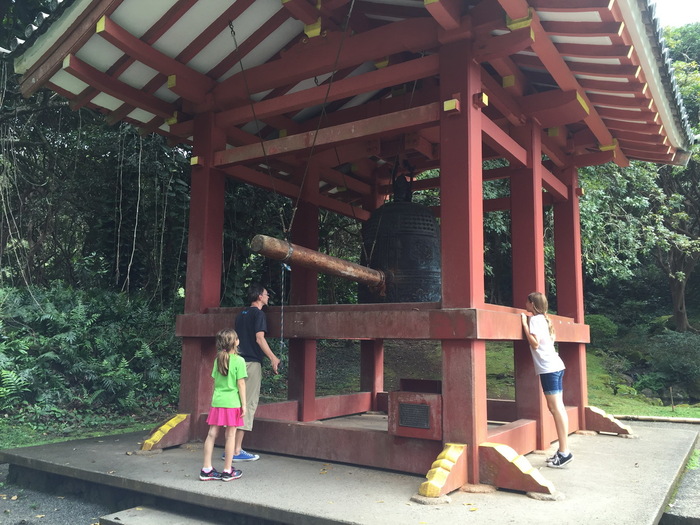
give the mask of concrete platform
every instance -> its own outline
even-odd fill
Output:
[[[228,483],[198,481],[201,464],[201,444],[190,444],[149,455],[136,454],[144,434],[130,434],[0,451],[0,461],[9,463],[18,483],[33,484],[43,481],[51,485],[68,484],[90,496],[104,498],[111,494],[119,494],[115,501],[121,511],[140,505],[197,516],[200,523],[272,523],[313,524],[349,523],[368,524],[518,523],[556,524],[607,523],[638,525],[659,523],[698,438],[699,426],[632,422],[636,440],[609,435],[572,434],[570,442],[576,458],[569,468],[558,470],[545,467],[545,453],[534,453],[526,456],[555,486],[561,498],[555,501],[539,501],[521,493],[502,491],[476,494],[458,491],[450,494],[450,504],[424,505],[411,501],[424,477],[264,453],[260,461],[238,464],[244,473],[242,478]],[[686,519],[700,519],[700,505],[690,503]]]

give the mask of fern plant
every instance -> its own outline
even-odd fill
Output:
[[[0,409],[4,411],[20,402],[24,393],[29,391],[29,382],[12,370],[0,369]]]

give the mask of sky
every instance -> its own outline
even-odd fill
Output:
[[[672,26],[673,27],[679,27],[686,24],[700,22],[700,0],[656,0],[656,10],[657,16],[660,20],[662,27]]]

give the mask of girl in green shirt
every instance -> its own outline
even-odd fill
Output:
[[[245,361],[237,352],[239,341],[237,333],[232,329],[220,330],[216,337],[217,354],[213,367],[212,374],[214,385],[211,408],[206,421],[210,426],[204,445],[204,454],[203,465],[200,475],[200,480],[205,481],[214,480],[229,481],[240,478],[242,474],[241,470],[232,469],[232,462],[235,446],[236,428],[242,426],[246,408],[246,400],[245,379],[247,375]],[[226,427],[225,434],[225,452],[224,471],[220,473],[212,465],[212,456],[215,443],[219,430],[221,426]]]

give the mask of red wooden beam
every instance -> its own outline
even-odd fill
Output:
[[[127,103],[155,114],[165,119],[169,118],[177,111],[174,106],[155,97],[130,86],[102,72],[72,55],[68,55],[65,59],[63,65],[64,70],[86,83],[95,86],[101,91]]]
[[[532,48],[561,89],[565,91],[575,90],[580,93],[589,109],[593,107],[582,89],[577,79],[571,71],[542,26],[536,12],[529,11],[529,6],[525,0],[497,0],[511,19],[525,18],[532,12],[531,26],[535,32],[536,38]],[[597,138],[600,144],[609,145],[613,143],[613,138],[609,131],[596,111],[592,110],[585,122]],[[622,152],[618,151],[616,157],[616,162],[623,164],[628,163]]]
[[[483,308],[442,308],[436,303],[386,303],[379,305],[364,304],[358,305],[326,305],[284,306],[284,333],[286,337],[316,339],[429,339],[462,340],[466,338],[479,338],[489,340],[505,340],[522,341],[522,326],[519,314],[525,310],[486,304]],[[209,308],[205,314],[178,315],[176,321],[176,335],[180,337],[214,337],[219,330],[228,326],[242,308]],[[590,336],[588,325],[574,323],[571,318],[551,315],[559,342],[589,342]],[[268,309],[268,325],[271,337],[279,337],[282,319],[280,307],[275,306]]]
[[[658,113],[647,110],[640,110],[638,111],[622,109],[617,109],[606,107],[597,108],[599,115],[605,119],[638,122],[648,124],[659,123],[659,118]]]
[[[286,21],[290,18],[285,10],[280,9],[267,21],[257,30],[244,41],[239,43],[238,48],[234,50],[207,73],[211,78],[218,79],[231,69],[234,65],[244,59],[247,54],[249,53],[276,30]],[[225,17],[223,15],[213,24],[216,24],[217,35],[223,29],[222,24],[225,27],[229,20],[235,20],[238,15]],[[233,4],[232,9],[239,7],[243,0],[238,0]],[[254,0],[245,0],[244,4],[252,4]],[[182,62],[187,63],[189,60]],[[193,44],[198,41],[196,39]]]
[[[616,0],[534,0],[530,0],[529,4],[536,8],[548,11],[569,12],[587,12],[593,10],[611,10]]]
[[[91,30],[99,19],[106,14],[110,14],[121,4],[123,0],[97,0],[91,4],[58,40],[53,48],[27,71],[23,73],[20,82],[20,89],[23,96],[28,98],[48,82],[51,77],[62,67],[62,62],[66,56],[77,53],[81,48],[92,36]]]
[[[555,127],[582,121],[589,115],[590,111],[586,104],[577,91],[570,91],[552,90],[527,96],[522,99],[521,105],[525,114],[537,120],[543,128]]]
[[[620,22],[584,22],[578,21],[574,22],[558,21],[543,21],[541,24],[546,33],[553,34],[559,36],[583,36],[592,37],[597,36],[607,38],[614,36],[621,37],[624,24]]]
[[[556,43],[555,45],[560,54],[565,57],[588,58],[618,58],[621,62],[630,64],[634,47],[626,45],[600,45],[584,44],[562,43]]]
[[[345,188],[363,195],[369,195],[372,189],[370,185],[358,180],[351,176],[345,174],[333,169],[325,168],[319,168],[319,173],[320,179],[330,183],[336,187]]]
[[[534,40],[534,35],[530,27],[524,28],[497,36],[490,35],[485,38],[477,40],[474,45],[475,59],[481,63],[488,62],[496,58],[504,58],[529,48]]]
[[[615,131],[615,137],[621,141],[632,142],[644,144],[664,145],[668,145],[668,137],[659,133],[649,134],[630,131]]]
[[[153,44],[169,29],[195,4],[197,0],[178,0],[171,8],[167,10],[161,18],[143,34],[140,40],[149,45]],[[109,75],[117,78],[133,64],[134,59],[127,54],[119,58],[106,72]],[[166,81],[165,75],[156,75],[142,90],[151,94],[161,87]],[[75,107],[82,107],[99,92],[90,86],[75,100]],[[119,113],[126,115],[134,108],[126,106],[118,109],[115,113]],[[112,123],[117,122],[123,118],[123,116]]]
[[[214,80],[198,72],[160,52],[140,39],[131,34],[109,18],[105,16],[98,21],[96,28],[96,34],[100,36],[122,51],[128,56],[169,77],[168,86],[171,90],[189,100],[200,100],[217,84]]]
[[[221,170],[228,175],[237,180],[248,183],[293,199],[298,199],[301,191],[300,186],[274,177],[268,174],[254,170],[245,166],[238,165]],[[349,204],[344,203],[330,197],[319,195],[317,196],[318,205],[326,209],[333,211],[342,215],[364,221],[368,219],[370,215],[368,211]]]
[[[567,186],[552,173],[544,167],[542,169],[542,184],[553,197],[555,202],[568,200],[569,196],[569,190]]]
[[[511,160],[523,165],[527,165],[527,151],[519,144],[507,133],[492,121],[482,114],[481,119],[485,142]]]
[[[647,93],[648,87],[646,83],[632,82],[617,82],[611,81],[587,79],[583,78],[578,80],[580,86],[586,91],[595,91],[611,93],[618,93],[638,95],[644,95]]]
[[[453,30],[459,28],[461,16],[461,2],[458,0],[424,0],[424,5],[427,10],[443,29],[448,30]]]
[[[220,83],[213,91],[217,108],[221,110],[228,109],[230,104],[247,97],[251,93],[258,93],[283,85],[299,82],[330,71],[345,68],[405,51],[418,52],[434,47],[438,44],[436,23],[430,18],[421,18],[402,21],[364,33],[347,37],[342,47],[342,53],[338,54],[343,34],[331,33],[321,40],[312,39],[306,44],[299,44],[285,53],[281,58],[247,70],[248,88],[241,80],[241,74],[236,74]]]
[[[379,117],[373,117],[352,123],[324,128],[318,131],[307,132],[282,138],[266,141],[264,149],[262,145],[256,144],[217,152],[214,159],[214,166],[223,167],[259,159],[269,156],[281,155],[310,148],[314,145],[319,146],[326,144],[333,144],[381,134],[390,131],[400,131],[417,128],[439,120],[440,103],[433,103],[428,105],[397,112]]]
[[[573,164],[576,168],[600,165],[615,161],[615,151],[602,151],[598,152],[576,155],[573,156]]]
[[[641,66],[635,65],[609,64],[590,64],[572,61],[566,61],[566,65],[571,72],[578,75],[588,75],[600,77],[623,78],[630,80],[638,79],[641,70]],[[544,65],[537,57],[529,55],[520,55],[513,57],[514,62],[520,66],[530,68],[544,68]]]
[[[306,0],[282,0],[282,5],[292,16],[306,25],[310,25],[316,23],[316,22],[320,16],[320,11]]]
[[[482,81],[485,91],[489,97],[489,103],[499,110],[508,120],[512,124],[519,126],[524,124],[526,120],[525,116],[520,105],[508,90],[504,89],[499,82],[484,71],[482,74]]]
[[[650,110],[653,100],[640,97],[633,97],[609,95],[597,93],[589,93],[588,96],[589,100],[596,106],[607,106],[615,108],[625,107],[637,109],[641,109]]]
[[[319,104],[342,99],[373,90],[387,87],[436,74],[438,70],[438,61],[436,56],[432,55],[380,69],[371,72],[337,81],[330,86],[320,86],[293,93],[272,99],[265,100],[255,103],[253,108],[249,103],[227,111],[222,112],[217,115],[217,124],[224,128],[253,120],[254,116],[260,120],[264,120],[271,116],[296,111]]]
[[[619,139],[620,145],[625,151],[631,152],[635,152],[635,154],[643,154],[648,153],[666,155],[671,155],[673,150],[671,146],[660,144],[654,144],[650,141],[646,143],[641,143],[634,141],[628,141],[621,139]]]
[[[634,122],[623,120],[616,120],[606,119],[605,122],[609,129],[616,131],[633,131],[638,133],[653,134],[661,134],[663,128],[661,124],[652,123]]]

